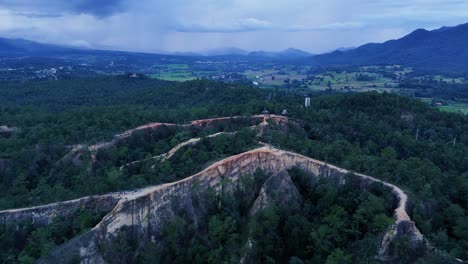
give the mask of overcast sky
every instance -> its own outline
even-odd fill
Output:
[[[379,42],[400,37],[418,28],[434,29],[446,25],[451,26],[468,22],[468,0],[278,0],[72,0],[0,0],[0,37],[16,37],[45,42],[97,48],[153,52],[162,51],[199,51],[223,47],[236,47],[248,50],[279,50],[293,47],[316,53],[327,51],[340,47],[356,46],[369,42]]]

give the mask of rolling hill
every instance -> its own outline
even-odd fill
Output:
[[[33,57],[42,56],[46,57],[58,55],[85,55],[106,56],[110,54],[114,54],[130,56],[138,56],[142,55],[151,56],[161,56],[184,57],[188,56],[193,57],[210,56],[244,56],[264,58],[286,58],[291,59],[309,57],[313,54],[298,49],[290,48],[283,51],[276,52],[258,51],[250,52],[234,47],[214,49],[199,53],[187,52],[177,52],[169,54],[159,53],[161,54],[123,51],[101,50],[85,49],[74,47],[64,46],[37,42],[35,41],[20,39],[0,38],[0,56],[14,57],[25,56],[29,56]]]
[[[314,64],[322,66],[332,66],[371,65],[375,64],[380,65],[399,64],[428,70],[451,71],[468,71],[468,49],[466,44],[468,41],[468,23],[453,27],[444,27],[430,31],[423,29],[418,29],[407,35],[397,40],[390,40],[381,44],[375,43],[370,43],[348,51],[336,51],[314,57]]]
[[[27,56],[32,57],[54,57],[58,55],[72,55],[75,60],[87,56],[109,57],[124,56],[133,61],[138,65],[143,60],[156,60],[163,56],[168,56],[176,60],[186,57],[215,56],[226,56],[226,55],[254,60],[286,60],[296,63],[322,67],[373,65],[392,65],[396,64],[414,67],[418,69],[445,72],[468,72],[468,49],[466,44],[468,40],[468,23],[452,27],[443,27],[430,31],[423,29],[418,29],[399,39],[387,41],[383,43],[369,43],[353,49],[339,49],[332,52],[316,56],[301,50],[291,48],[280,52],[257,51],[249,52],[234,48],[219,49],[202,54],[175,54],[167,55],[119,51],[89,50],[63,46],[47,44],[21,39],[14,39],[0,38],[0,56],[13,57]]]
[[[41,56],[58,54],[69,53],[78,51],[80,49],[63,46],[49,44],[45,44],[33,41],[22,39],[18,39],[0,38],[0,56],[23,56],[27,55],[32,56]]]
[[[248,55],[250,57],[263,57],[267,58],[286,59],[284,58],[293,59],[297,59],[309,57],[313,56],[313,55],[305,51],[293,48],[289,48],[285,50],[277,52],[259,51],[250,52]]]

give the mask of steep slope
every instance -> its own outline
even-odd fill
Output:
[[[466,45],[468,41],[468,24],[463,24],[455,27],[445,27],[437,30],[429,31],[423,29],[419,29],[402,38],[395,40],[391,40],[380,44],[374,43],[366,44],[355,49],[344,51],[336,51],[314,57],[314,60],[318,65],[327,66],[360,65],[383,64],[389,65],[394,64],[400,64],[425,69],[452,71],[468,71],[468,49]]]

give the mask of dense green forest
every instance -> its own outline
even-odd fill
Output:
[[[433,110],[422,104],[403,97],[371,93],[369,94],[337,95],[314,99],[313,106],[319,111],[304,111],[296,115],[304,122],[305,131],[285,134],[270,129],[271,134],[266,140],[284,149],[288,149],[356,171],[372,175],[401,186],[412,196],[413,205],[412,216],[423,233],[431,239],[441,248],[447,249],[455,256],[467,259],[467,232],[468,186],[467,117],[461,115],[447,114]]]
[[[423,74],[415,75],[420,72],[416,72],[411,74],[410,74],[400,81],[399,87],[413,90],[414,96],[424,98],[434,98],[446,100],[449,100],[466,103],[468,99],[468,83],[464,82],[460,83],[455,82],[453,78],[452,81],[448,81],[438,80],[431,75],[424,76]]]
[[[0,261],[3,263],[26,263],[31,264],[36,262],[41,256],[46,256],[55,246],[60,245],[78,235],[84,233],[92,228],[101,220],[104,215],[85,209],[81,209],[67,219],[63,217],[56,217],[50,224],[46,226],[34,223],[24,222],[14,224],[0,225],[0,232]]]
[[[17,132],[12,139],[0,141],[1,150],[0,155],[10,152],[14,152],[24,148],[29,148],[35,144],[73,144],[99,141],[111,138],[112,135],[148,122],[182,122],[204,117],[240,115],[244,114],[259,113],[264,105],[267,92],[258,89],[254,89],[234,84],[226,86],[225,84],[203,81],[197,81],[185,83],[168,82],[143,78],[131,78],[124,76],[116,77],[100,77],[92,79],[65,80],[55,81],[34,81],[26,83],[5,83],[0,88],[0,119],[3,125],[19,128]]]
[[[15,129],[11,135],[0,135],[0,208],[4,209],[69,199],[84,195],[132,188],[172,181],[193,174],[215,160],[253,148],[259,140],[352,170],[368,174],[398,185],[410,194],[412,219],[431,244],[455,257],[468,259],[468,144],[468,117],[458,114],[443,113],[413,99],[385,93],[335,94],[331,93],[313,94],[310,109],[302,107],[303,97],[289,91],[260,89],[236,84],[226,84],[203,81],[175,83],[149,79],[118,76],[75,80],[16,82],[6,83],[0,87],[0,126],[6,125]],[[258,140],[249,129],[240,129],[252,124],[239,124],[207,131],[168,130],[166,135],[155,135],[151,138],[136,134],[128,144],[116,146],[97,155],[97,162],[89,169],[90,153],[86,153],[78,166],[58,162],[74,144],[90,144],[112,139],[114,134],[150,122],[167,122],[184,123],[190,120],[211,117],[258,114],[265,109],[275,114],[287,109],[291,119],[300,125],[291,125],[286,134],[282,129],[272,127]],[[187,139],[216,132],[242,130],[237,134],[203,139],[199,144],[182,148],[170,159],[151,168],[156,163],[146,162],[119,171],[119,167],[128,162],[161,154]],[[360,256],[351,244],[337,244],[336,251],[327,248],[313,256],[306,252],[292,253],[287,250],[270,253],[270,258],[283,261],[292,256],[302,259],[327,261],[330,254],[345,259],[347,255]],[[258,219],[260,227],[273,214],[278,223],[286,223],[293,214],[285,216],[273,208]],[[301,214],[296,218],[306,219],[312,227],[320,226],[333,207],[323,210],[323,218],[312,218]],[[358,200],[349,208],[358,208],[362,202],[350,191],[350,201]],[[226,221],[226,211],[213,212],[212,216]],[[277,233],[287,232],[285,225],[278,224]],[[339,213],[341,221],[349,216]],[[265,248],[258,248],[259,252],[270,252]],[[337,197],[336,207],[343,206]],[[1,236],[8,237],[7,232],[3,229]],[[289,244],[280,238],[277,243]],[[311,189],[312,196],[317,190]]]

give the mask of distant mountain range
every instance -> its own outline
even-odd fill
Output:
[[[228,48],[220,48],[207,51],[199,53],[200,55],[207,56],[244,56],[266,58],[273,58],[277,59],[286,58],[290,59],[308,57],[314,56],[313,55],[305,51],[293,48],[289,48],[283,51],[273,52],[275,51],[254,51],[250,52],[239,48],[230,47]]]
[[[312,59],[315,65],[326,66],[370,65],[382,65],[399,64],[422,69],[447,71],[468,72],[468,23],[453,27],[444,27],[430,31],[419,29],[397,40],[391,40],[380,44],[372,43],[364,45],[354,49],[342,51],[338,50],[330,53],[316,56]]]
[[[76,48],[71,48],[69,47],[56,45],[39,43],[39,42],[32,41],[21,39],[16,39],[0,38],[0,56],[35,56],[50,55],[71,52],[79,49]]]
[[[262,57],[291,59],[309,57],[313,56],[313,55],[307,52],[298,49],[290,48],[283,51],[277,52],[257,51],[248,53],[248,56],[253,57]]]
[[[238,48],[232,47],[229,47],[225,48],[221,48],[213,49],[202,52],[200,52],[201,55],[210,56],[216,56],[235,55],[247,55],[249,52],[245,50]]]
[[[325,53],[330,53],[336,51],[342,51],[342,52],[354,49],[357,47],[342,47],[338,48],[331,50]]]
[[[161,56],[190,57],[213,56],[228,56],[241,57],[253,60],[259,59],[264,60],[291,60],[303,64],[309,64],[313,66],[331,67],[369,65],[389,65],[398,64],[422,69],[455,72],[468,72],[468,23],[453,27],[444,27],[431,31],[419,29],[397,40],[392,40],[382,43],[371,43],[355,48],[339,48],[332,52],[320,55],[314,55],[298,49],[290,48],[280,52],[260,51],[249,52],[235,47],[216,49],[198,53],[187,52],[183,53],[162,54]],[[152,54],[84,49],[40,43],[28,40],[0,38],[0,56],[18,57],[23,56],[43,56],[72,55],[78,56],[87,54],[108,56],[116,53],[139,58],[160,56],[156,54]]]
[[[95,55],[111,53],[138,54],[144,54],[142,53],[138,53],[122,51],[117,51],[95,50],[64,46],[41,43],[33,41],[21,39],[16,39],[0,38],[0,56],[8,56],[12,57],[21,56],[47,56],[58,55],[81,54],[91,53]],[[152,54],[156,55],[183,56],[190,57],[213,56],[243,56],[269,58],[288,58],[290,59],[306,57],[310,57],[313,55],[298,49],[290,48],[279,52],[259,51],[251,52],[237,48],[231,47],[229,48],[220,48],[198,53],[194,52],[176,52],[168,54]]]

